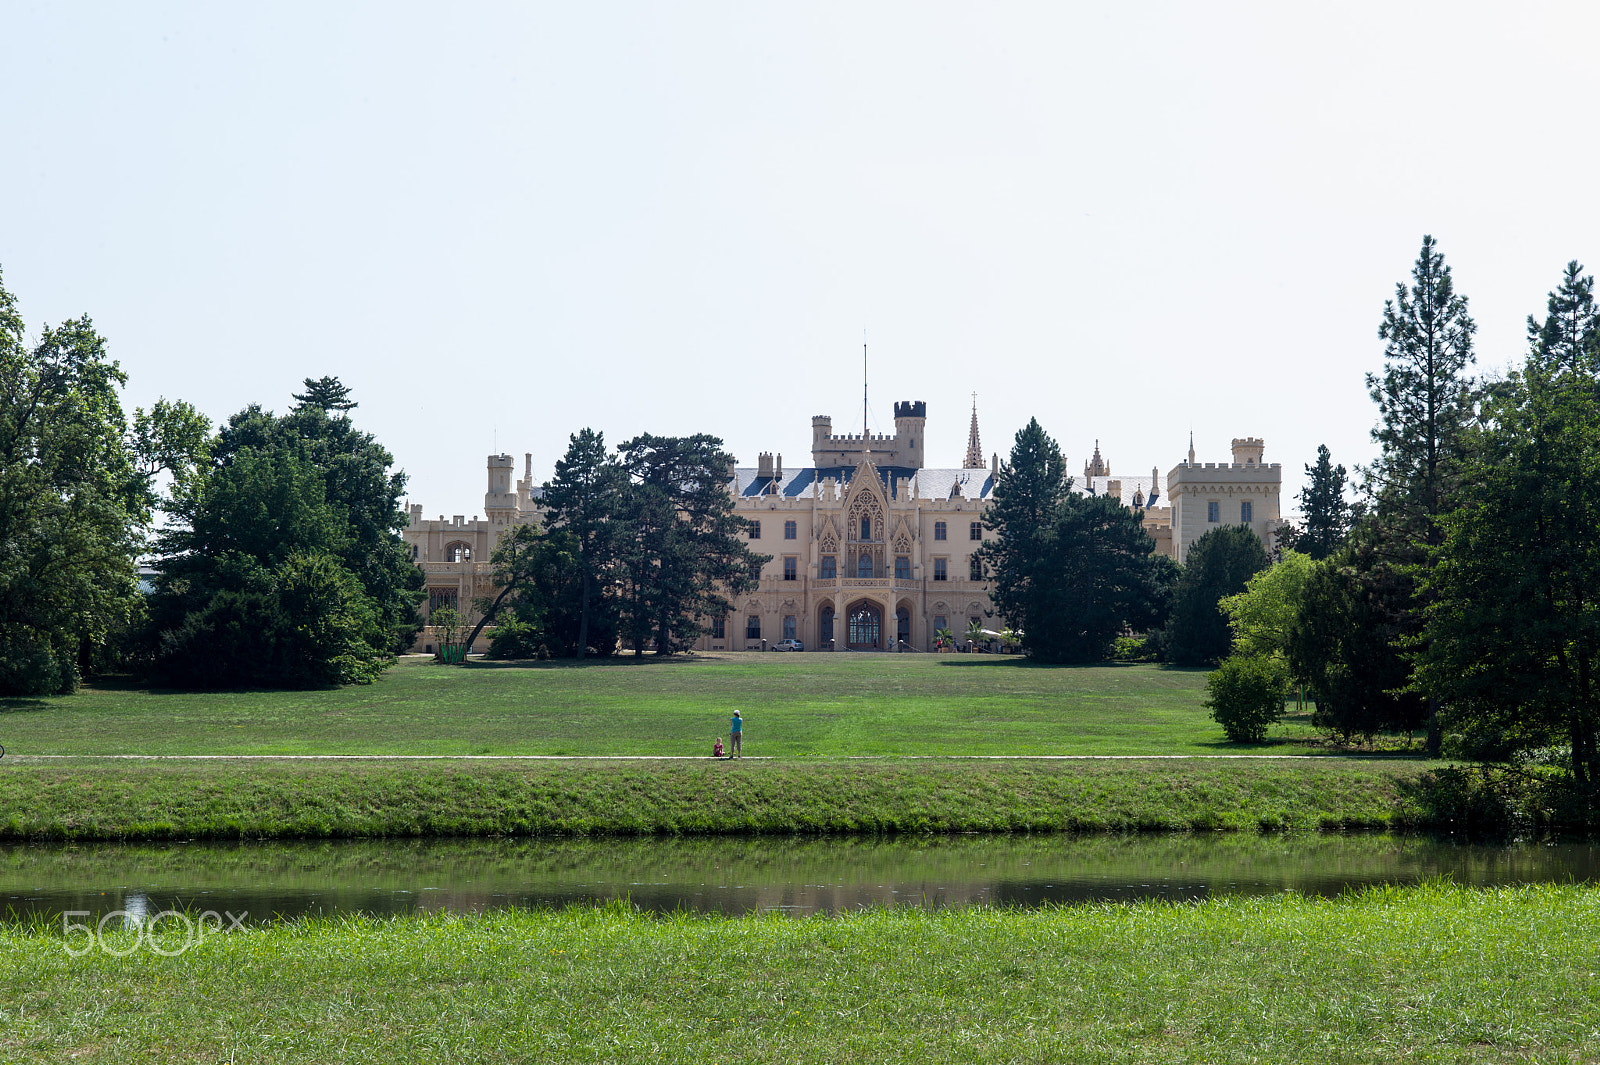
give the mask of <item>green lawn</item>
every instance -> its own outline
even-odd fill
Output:
[[[905,832],[1303,829],[1455,824],[1430,804],[1424,763],[1349,759],[1230,761],[1064,761],[939,759],[760,761],[306,761],[21,761],[0,766],[0,839],[152,839],[394,836],[834,834]]]
[[[333,919],[210,935],[196,946],[170,918],[151,946],[128,932],[108,931],[105,953],[52,927],[0,929],[0,1058],[10,1061],[381,1062],[975,1062],[1594,1062],[1600,1033],[1596,943],[1600,938],[1600,889],[1572,885],[1477,891],[1436,884],[1328,900],[1296,896],[1018,910],[875,911],[833,918],[642,916],[617,908],[386,919]]]
[[[463,668],[408,661],[369,686],[310,692],[191,693],[107,685],[51,699],[0,699],[0,741],[10,754],[148,754],[707,755],[735,708],[746,718],[746,754],[787,758],[877,755],[1215,754],[1254,750],[1294,754],[1284,744],[1314,735],[1303,718],[1277,726],[1264,748],[1230,746],[1203,706],[1205,673],[1143,665],[1045,668],[1019,658],[963,655],[744,654],[659,661],[625,658],[588,664],[476,664]]]

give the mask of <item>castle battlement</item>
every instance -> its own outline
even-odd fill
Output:
[[[869,453],[876,464],[921,469],[924,465],[925,444],[926,402],[918,401],[896,401],[894,408],[896,430],[894,434],[849,433],[833,434],[831,415],[815,415],[812,419],[813,436],[812,447],[813,465],[819,468],[858,465]]]

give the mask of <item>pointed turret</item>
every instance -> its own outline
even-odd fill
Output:
[[[968,444],[963,469],[982,469],[985,465],[982,456],[979,427],[976,406],[976,393],[973,393],[973,404]]]
[[[1098,444],[1096,439],[1092,460],[1084,466],[1084,477],[1087,485],[1094,477],[1105,477],[1110,475],[1111,469],[1108,462],[1102,458]]]
[[[1191,429],[1187,463],[1194,466],[1196,460],[1196,456],[1194,447],[1193,434]]]

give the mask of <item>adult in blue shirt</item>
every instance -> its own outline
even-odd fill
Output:
[[[742,729],[742,720],[739,710],[734,710],[730,727],[731,748],[730,757],[742,757],[741,747]]]

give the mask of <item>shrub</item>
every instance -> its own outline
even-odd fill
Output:
[[[1112,656],[1114,661],[1135,662],[1160,661],[1159,648],[1150,636],[1123,636],[1116,639]]]
[[[1211,711],[1212,718],[1222,725],[1230,741],[1238,743],[1258,743],[1264,740],[1267,728],[1281,717],[1288,690],[1288,675],[1280,663],[1267,657],[1234,655],[1226,659],[1207,678],[1208,699],[1205,704]]]
[[[487,656],[492,659],[528,659],[538,657],[548,658],[549,652],[542,643],[543,633],[541,627],[519,620],[513,616],[505,619],[494,630]]]

